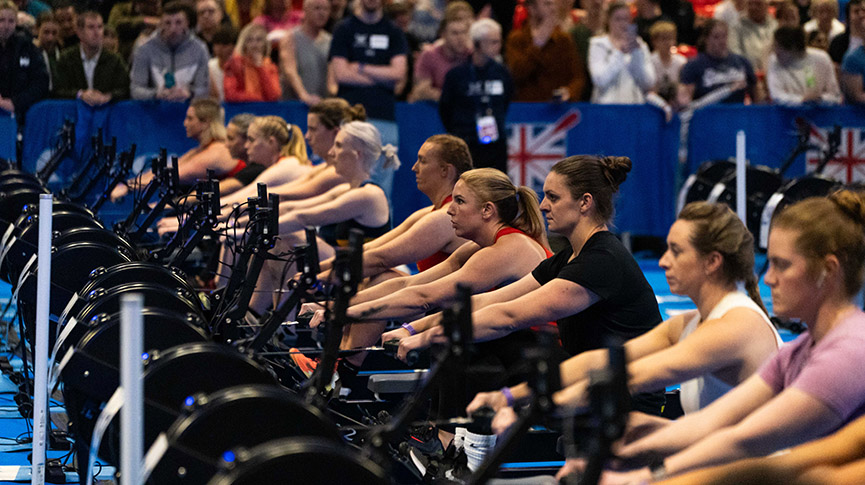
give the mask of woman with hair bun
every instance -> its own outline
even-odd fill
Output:
[[[518,330],[556,320],[563,349],[570,355],[602,347],[607,336],[629,339],[649,331],[661,321],[655,296],[634,258],[608,228],[613,215],[614,197],[631,168],[631,161],[626,157],[573,156],[555,163],[544,183],[544,199],[540,206],[547,219],[549,230],[565,236],[571,244],[553,257],[541,262],[531,274],[508,286],[473,298],[473,335],[478,342],[496,339]],[[385,335],[384,339],[401,338],[399,356],[403,358],[409,350],[427,347],[442,334],[439,315],[434,315],[412,323],[410,329],[396,330]],[[662,392],[635,396],[634,409],[658,415],[664,402]]]
[[[687,296],[698,306],[696,310],[673,316],[650,331],[625,343],[630,392],[639,392],[658,389],[681,383],[681,402],[684,413],[693,413],[706,406],[749,377],[778,349],[782,342],[770,320],[760,298],[757,279],[754,273],[754,240],[747,228],[728,205],[701,201],[686,205],[669,231],[666,251],[658,263],[665,272],[672,293]],[[556,404],[565,408],[582,407],[586,403],[589,373],[608,364],[606,350],[595,350],[582,353],[562,363],[560,369],[562,391],[554,396]],[[497,422],[497,432],[509,425],[515,415],[507,404],[506,392],[519,401],[530,394],[526,385],[520,385],[509,390],[479,394],[469,406],[469,413],[485,405],[502,412]],[[666,419],[641,413],[631,413],[628,434],[645,434],[671,422]],[[737,289],[743,283],[747,293]]]
[[[773,309],[777,315],[803,321],[809,329],[783,348],[747,380],[708,406],[617,450],[617,456],[630,461],[650,459],[654,462],[653,469],[643,468],[629,472],[607,474],[604,483],[629,483],[662,477],[748,457],[762,456],[827,435],[865,413],[865,314],[853,301],[862,285],[865,268],[865,200],[861,194],[846,189],[824,198],[810,198],[788,207],[774,219],[769,237],[768,258],[769,268],[764,278],[772,293]]]

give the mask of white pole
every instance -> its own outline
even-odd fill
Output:
[[[737,214],[744,223],[747,223],[746,192],[746,138],[744,130],[738,130],[736,140],[736,195],[737,193],[736,206]]]
[[[121,485],[141,485],[141,469],[143,454],[143,381],[142,377],[143,327],[142,311],[143,307],[143,296],[139,294],[122,295],[121,305],[121,386],[124,390],[126,400],[121,410]]]
[[[46,448],[48,427],[48,344],[50,301],[51,261],[51,250],[53,199],[52,194],[40,194],[39,203],[38,238],[38,253],[36,330],[34,364],[34,430],[32,454],[31,485],[43,485],[45,481]]]

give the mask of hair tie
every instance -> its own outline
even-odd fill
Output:
[[[285,145],[290,144],[293,138],[292,124],[288,122],[285,122],[285,126],[287,130],[288,134],[288,138]]]
[[[397,155],[398,148],[391,144],[387,144],[382,147],[382,152],[387,162],[393,165],[396,170],[400,165],[400,161]]]

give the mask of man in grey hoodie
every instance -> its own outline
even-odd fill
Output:
[[[194,23],[194,10],[177,1],[171,1],[164,6],[159,28],[153,36],[134,51],[132,56],[133,60],[130,75],[131,98],[141,100],[156,99],[169,101],[184,102],[194,97],[207,96],[209,87],[207,64],[209,56],[205,44],[190,33],[190,25]]]

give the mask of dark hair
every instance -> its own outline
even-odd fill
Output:
[[[865,276],[865,199],[863,193],[845,189],[836,192],[827,197],[817,197],[809,198],[788,207],[772,220],[772,228],[779,228],[797,232],[796,249],[812,262],[812,270],[816,271],[818,261],[828,255],[833,254],[838,258],[843,274],[845,291],[848,297],[855,295],[861,287]]]
[[[455,167],[457,178],[465,172],[473,168],[472,158],[468,147],[465,141],[455,136],[447,134],[438,134],[428,138],[425,142],[435,145],[435,152],[442,162]]]
[[[715,28],[719,26],[722,26],[729,31],[728,25],[722,20],[712,18],[707,20],[706,20],[698,37],[696,45],[698,52],[705,52],[706,46],[706,41],[708,37]]]
[[[317,115],[322,125],[329,129],[333,129],[338,127],[345,122],[366,120],[366,112],[364,106],[358,103],[352,106],[342,98],[328,98],[310,107],[309,113]]]
[[[76,24],[77,28],[82,29],[85,27],[87,18],[98,18],[102,21],[102,17],[100,13],[92,10],[88,10],[81,13],[77,15]]]
[[[857,5],[861,6],[865,1],[865,0],[850,0],[845,6],[845,22],[849,30],[850,20],[850,11],[853,5]]]
[[[783,26],[777,28],[774,33],[774,40],[778,47],[788,51],[803,53],[806,49],[806,44],[805,33],[802,27],[797,27]]]
[[[605,30],[609,32],[609,20],[614,12],[620,9],[627,9],[630,13],[630,8],[629,4],[621,0],[613,0],[608,6],[606,12]]]
[[[52,22],[50,23],[58,23],[52,11],[45,11],[40,13],[36,20],[36,29],[40,28],[44,23]]]
[[[235,125],[245,136],[248,129],[251,124],[255,120],[256,116],[250,113],[241,113],[236,115],[229,120],[228,124]]]
[[[754,272],[754,238],[743,222],[726,204],[700,201],[687,204],[678,215],[678,219],[691,222],[693,227],[689,241],[702,256],[717,251],[723,258],[722,273],[727,283],[732,284],[743,281],[749,296],[768,315],[759,293],[758,280]]]
[[[569,157],[559,161],[552,167],[551,171],[563,176],[573,198],[578,201],[586,192],[592,195],[597,214],[604,223],[609,223],[612,219],[614,211],[614,197],[621,183],[625,181],[632,166],[631,160],[627,157],[605,157],[586,155],[579,155]]]
[[[195,25],[197,20],[197,15],[195,10],[192,6],[185,2],[180,0],[173,0],[163,5],[162,15],[172,15],[183,12],[187,18],[188,24],[191,27]]]
[[[212,44],[217,45],[234,45],[237,43],[238,33],[234,27],[230,25],[224,25],[214,32],[212,39]]]

